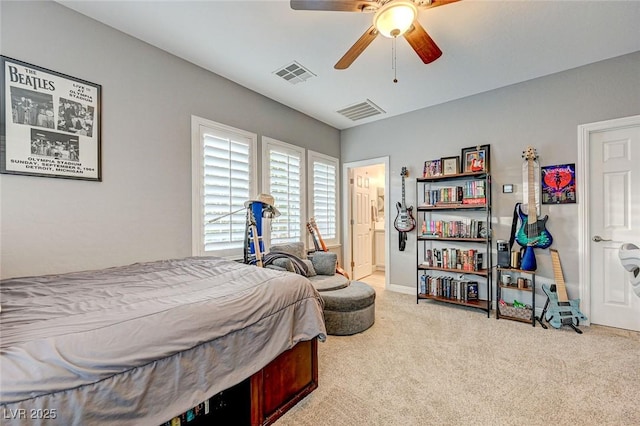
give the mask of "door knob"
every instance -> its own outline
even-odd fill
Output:
[[[610,239],[604,239],[599,236],[598,234],[591,239],[595,242],[609,241],[613,241]]]

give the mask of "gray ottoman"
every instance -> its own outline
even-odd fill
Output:
[[[324,315],[326,330],[329,335],[351,335],[364,331],[373,325],[375,318],[375,292],[373,288],[367,284],[357,281],[352,281],[349,286],[336,290],[319,292],[324,302]]]

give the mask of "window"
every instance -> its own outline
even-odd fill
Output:
[[[310,173],[309,184],[309,209],[316,222],[321,235],[327,245],[339,244],[338,223],[338,193],[339,171],[338,159],[308,150],[308,161]]]
[[[275,205],[282,214],[278,217],[274,218],[271,223],[270,244],[298,241],[303,241],[302,232],[304,224],[303,219],[305,213],[303,202],[305,198],[304,187],[304,180],[305,172],[304,161],[305,149],[272,139],[263,137],[262,161],[264,181],[263,185],[264,191],[272,195],[275,200]]]
[[[245,238],[246,214],[244,203],[256,192],[255,157],[257,142],[257,135],[194,116],[192,120],[192,171],[193,193],[193,255],[215,254],[221,256],[242,256]]]

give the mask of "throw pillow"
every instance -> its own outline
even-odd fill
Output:
[[[336,271],[337,261],[337,254],[329,252],[315,252],[312,258],[312,263],[317,275],[334,275]]]
[[[317,273],[314,268],[312,261],[308,259],[302,259],[302,261],[307,267],[307,277],[312,277],[317,275]]]
[[[275,253],[285,253],[293,255],[301,259],[305,259],[307,257],[305,256],[304,243],[302,242],[293,242],[291,243],[284,243],[272,245],[269,250]]]
[[[293,264],[291,260],[286,258],[277,258],[279,259],[274,259],[272,263],[275,266],[277,266],[286,270],[290,272],[295,272],[295,270]]]

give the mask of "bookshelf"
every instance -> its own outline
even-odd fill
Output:
[[[489,173],[483,171],[432,176],[415,179],[418,205],[416,209],[417,231],[417,303],[423,300],[432,300],[438,302],[478,309],[486,312],[490,316],[492,300],[491,211],[491,179]]]

